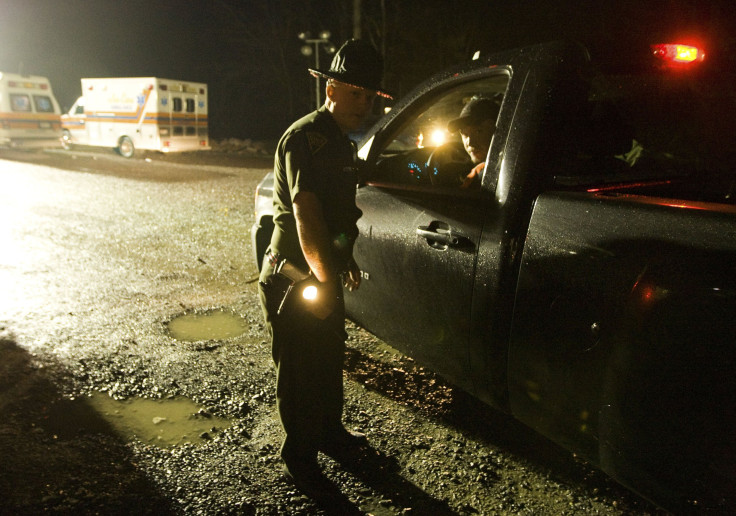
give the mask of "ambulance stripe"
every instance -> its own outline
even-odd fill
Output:
[[[51,113],[49,114],[23,113],[13,112],[0,112],[0,120],[25,121],[33,120],[34,121],[47,121],[58,122],[60,118],[60,115]]]
[[[144,118],[143,123],[162,123],[166,124],[170,123],[185,124],[206,125],[208,120],[206,115],[195,116],[193,115],[178,115],[170,116],[166,113],[147,113]],[[103,112],[105,113],[92,113],[86,116],[86,120],[97,122],[111,122],[134,123],[140,123],[141,116],[138,114],[133,115],[129,113]]]

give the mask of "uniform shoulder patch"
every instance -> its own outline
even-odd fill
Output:
[[[315,154],[326,144],[328,140],[325,136],[320,133],[314,132],[308,132],[306,134],[310,150],[313,155]]]

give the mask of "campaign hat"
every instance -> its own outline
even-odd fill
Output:
[[[331,79],[360,88],[371,90],[384,97],[392,99],[392,95],[381,87],[383,76],[383,59],[376,49],[367,41],[360,39],[350,39],[340,47],[333,58],[329,70],[308,69],[313,76],[327,79]]]

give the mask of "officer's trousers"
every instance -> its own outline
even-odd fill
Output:
[[[320,320],[303,310],[292,310],[276,314],[280,300],[279,290],[268,281],[260,284],[260,298],[266,324],[272,339],[272,355],[277,371],[277,408],[286,437],[281,448],[281,456],[286,460],[314,460],[322,443],[342,430],[343,386],[342,374],[345,350],[344,305],[340,297],[337,311],[325,320]]]

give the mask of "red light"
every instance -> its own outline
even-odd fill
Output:
[[[643,301],[647,302],[652,300],[654,296],[654,290],[652,287],[646,286],[641,289],[641,296]]]
[[[632,188],[649,187],[656,186],[672,184],[672,180],[663,180],[661,181],[649,181],[643,182],[621,183],[609,186],[599,187],[587,189],[587,193],[593,193]]]
[[[651,46],[652,52],[655,57],[671,65],[680,65],[703,61],[705,55],[702,49],[694,46],[681,44],[659,44]]]

